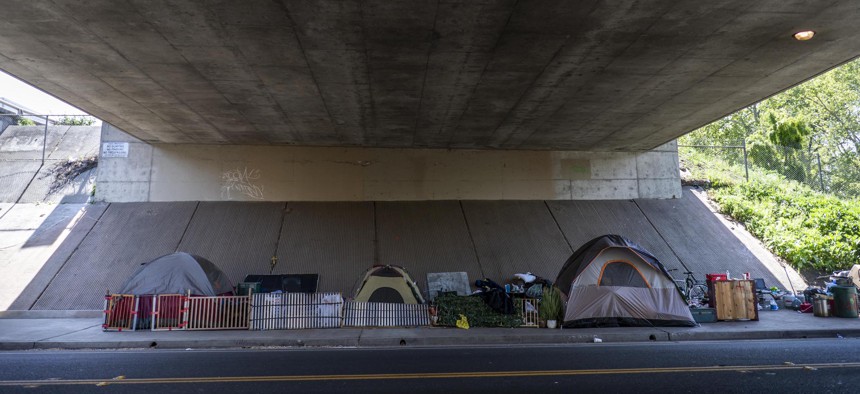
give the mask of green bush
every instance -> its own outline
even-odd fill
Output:
[[[57,120],[57,125],[82,126],[90,126],[95,123],[95,119],[88,117],[83,116],[79,117],[75,116],[69,117],[71,116],[65,116],[58,121]]]
[[[824,271],[845,269],[860,261],[860,201],[842,199],[815,191],[803,184],[772,173],[750,172],[750,182],[744,182],[716,170],[720,165],[709,166],[700,164],[687,166],[700,171],[693,176],[710,179],[709,196],[717,202],[721,211],[746,226],[747,230],[760,239],[774,253],[787,261],[797,269],[808,268]]]
[[[455,294],[437,295],[435,302],[437,306],[438,324],[444,326],[455,326],[460,314],[465,315],[471,327],[517,327],[522,325],[522,320],[519,314],[507,315],[495,312],[479,297],[475,296],[458,296]]]
[[[16,117],[16,125],[23,126],[34,126],[37,124],[36,123],[29,119],[22,117]]]

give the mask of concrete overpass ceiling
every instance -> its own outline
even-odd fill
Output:
[[[0,68],[144,140],[165,143],[258,144],[507,149],[639,150],[653,148],[726,114],[792,86],[860,54],[860,3],[853,0],[810,1],[766,0],[659,1],[395,0],[333,1],[217,0],[6,0],[0,22]],[[812,41],[793,41],[792,33],[806,28],[818,32]]]

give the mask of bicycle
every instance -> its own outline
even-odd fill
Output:
[[[675,280],[676,286],[680,291],[684,297],[689,306],[700,306],[704,304],[708,301],[708,289],[707,285],[697,280],[692,271],[685,271],[686,278],[683,280]],[[676,268],[667,270],[670,272],[679,270]]]

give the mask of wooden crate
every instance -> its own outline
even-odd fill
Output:
[[[712,282],[713,288],[713,298],[715,303],[716,315],[717,320],[758,320],[758,314],[754,281],[752,280],[732,280],[728,281],[716,281]]]

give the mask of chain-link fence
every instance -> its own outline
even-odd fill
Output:
[[[100,142],[101,122],[92,116],[72,115],[41,115],[20,112],[16,113],[0,113],[0,202],[14,203],[19,202],[85,202],[92,194]]]
[[[788,181],[795,181],[806,185],[814,190],[844,198],[860,198],[860,171],[853,173],[843,170],[846,166],[836,162],[840,158],[829,158],[815,151],[763,144],[748,143],[742,141],[736,144],[726,145],[679,145],[679,156],[682,162],[689,166],[696,163],[710,170],[717,170],[734,178],[749,180],[759,177],[777,175]]]

